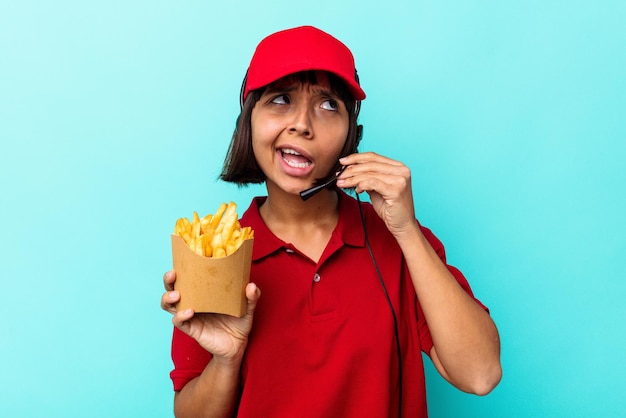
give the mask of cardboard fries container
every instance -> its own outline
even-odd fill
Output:
[[[192,251],[181,237],[173,234],[172,241],[173,266],[176,273],[175,290],[180,291],[180,300],[177,306],[177,310],[183,310],[191,308],[197,313],[221,313],[239,317],[246,313],[247,301],[245,294],[245,288],[249,281],[252,255],[253,238],[248,239],[231,255],[221,258],[212,258],[201,256]]]

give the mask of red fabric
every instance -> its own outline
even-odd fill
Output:
[[[242,225],[252,226],[255,232],[251,280],[258,285],[262,293],[256,310],[253,328],[241,372],[241,396],[237,417],[396,417],[398,408],[398,366],[392,317],[367,248],[356,200],[340,192],[340,213],[339,222],[319,262],[313,262],[290,244],[283,242],[272,234],[262,222],[258,209],[264,198],[256,198],[241,220]],[[403,373],[402,416],[407,417],[427,417],[424,372],[421,352],[430,353],[432,341],[398,245],[369,204],[364,204],[367,229],[374,254],[399,321]],[[171,374],[175,390],[181,390],[186,383],[201,373],[211,356],[192,339],[175,328],[172,343],[172,356],[175,367]],[[442,244],[427,228],[422,231],[445,263],[445,253]],[[457,269],[450,267],[451,272],[468,293],[472,293],[466,280]]]

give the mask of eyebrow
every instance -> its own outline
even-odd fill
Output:
[[[265,92],[270,94],[279,92],[283,92],[288,93],[293,91],[296,90],[296,86],[292,84],[293,85],[272,85],[268,86]]]
[[[266,89],[266,93],[272,94],[281,92],[284,93],[288,93],[292,92],[296,90],[301,86],[296,83],[291,83],[284,85],[277,84],[279,85],[270,86]],[[310,86],[314,93],[324,96],[330,97],[334,99],[340,100],[339,95],[326,88],[320,86],[316,84],[311,84]]]

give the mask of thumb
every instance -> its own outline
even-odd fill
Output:
[[[256,307],[258,301],[261,295],[261,291],[256,285],[255,283],[248,283],[245,289],[247,300],[247,315],[252,315]]]

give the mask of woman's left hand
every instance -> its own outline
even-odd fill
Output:
[[[410,169],[402,163],[371,152],[350,155],[339,160],[342,165],[347,167],[338,178],[337,186],[343,188],[355,188],[357,193],[366,191],[369,195],[374,208],[392,234],[398,238],[404,233],[415,227],[417,224],[414,211]]]

